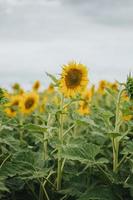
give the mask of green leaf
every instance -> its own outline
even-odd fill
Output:
[[[125,147],[122,152],[122,154],[133,154],[133,141],[129,141]]]
[[[46,75],[50,77],[52,81],[56,84],[58,84],[58,79],[54,76],[51,74],[46,72]]]
[[[68,189],[64,189],[60,191],[60,193],[66,195],[64,194],[74,197],[76,197],[74,196],[78,197],[82,194],[81,193],[77,188],[71,187],[66,188]]]
[[[100,153],[100,147],[97,145],[89,143],[90,144],[85,144],[81,145],[73,144],[64,145],[61,150],[61,157],[66,158],[64,159],[75,160],[80,161],[80,162],[88,164],[90,162],[88,161],[94,162],[95,160],[96,155]]]
[[[8,146],[12,149],[16,151],[17,150],[19,149],[19,140],[16,139],[9,135],[9,136],[4,139],[5,138],[0,138],[0,144],[2,144]]]
[[[106,187],[104,187],[98,186],[100,187],[96,187],[92,189],[88,190],[82,195],[81,196],[78,200],[117,200],[112,191],[110,191],[112,190]]]
[[[19,177],[15,177],[11,178],[8,178],[6,181],[6,185],[12,193],[13,190],[14,191],[18,191],[23,189],[25,184],[25,182]]]
[[[13,131],[13,128],[11,126],[3,125],[0,127],[0,131],[5,130]]]
[[[0,171],[0,176],[11,177],[18,175],[20,176],[26,174],[24,175],[28,174],[32,175],[32,174],[34,170],[32,164],[26,162],[20,161],[13,161],[11,162],[9,161],[5,163],[2,167]]]
[[[9,190],[5,185],[4,180],[0,180],[0,192],[9,192]]]
[[[96,127],[97,125],[91,118],[87,117],[81,117],[83,118],[78,118],[76,122],[79,124],[85,124],[90,125]]]
[[[11,161],[8,161],[1,167],[0,172],[0,177],[4,177],[5,179],[9,177],[18,177],[22,179],[30,180],[40,178],[47,176],[48,172],[49,172],[50,168],[44,168],[44,163],[41,167],[41,165],[39,165],[38,160],[40,161],[40,157],[33,153],[32,151],[28,150],[24,150],[14,154],[14,155]]]
[[[29,130],[29,131],[36,132],[43,132],[47,131],[48,127],[44,125],[43,125],[29,124],[24,126],[26,127],[25,128]]]

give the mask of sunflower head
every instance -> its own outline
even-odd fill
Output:
[[[90,109],[87,101],[81,101],[79,105],[79,109],[78,110],[79,114],[84,115],[89,115],[90,113]]]
[[[66,65],[64,65],[61,76],[60,83],[60,89],[64,96],[68,97],[72,97],[80,93],[86,88],[88,83],[88,79],[87,74],[88,76],[88,71],[86,66],[82,64],[74,62],[71,62]]]
[[[7,109],[6,107],[5,112],[9,117],[15,117],[19,111],[21,102],[21,97],[18,95],[14,95],[16,96],[12,96],[9,103],[6,104]]]
[[[37,106],[39,101],[39,97],[38,94],[35,93],[35,92],[32,92],[28,93],[23,96],[23,100],[21,104],[21,112],[24,114],[28,114],[32,112],[36,109]]]
[[[48,87],[47,92],[49,93],[53,93],[54,91],[54,85],[51,83]]]
[[[129,97],[127,91],[124,91],[122,94],[122,100],[125,101],[129,101]]]
[[[19,83],[15,83],[12,85],[12,89],[16,91],[19,91],[20,87],[20,84]]]
[[[117,91],[118,89],[118,83],[116,82],[111,83],[109,85],[109,89],[110,87],[113,91]]]
[[[86,90],[85,92],[83,92],[82,96],[85,101],[90,102],[92,98],[93,94],[92,90],[90,89]]]
[[[39,80],[36,80],[34,84],[33,83],[33,87],[32,87],[34,91],[38,91],[40,87],[40,85],[41,85]]]
[[[123,115],[122,119],[124,120],[122,121],[129,121],[133,119],[133,115]]]
[[[19,93],[20,95],[24,95],[25,92],[23,88],[20,88]]]
[[[108,82],[106,80],[102,80],[99,82],[98,89],[98,93],[102,95],[103,95],[107,86],[108,86]]]
[[[17,113],[15,112],[17,111],[10,109],[12,108],[7,108],[6,107],[5,112],[8,117],[15,117]]]

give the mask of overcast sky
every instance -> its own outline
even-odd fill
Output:
[[[91,82],[96,82],[100,79],[116,80],[125,80],[128,72],[133,70],[133,0],[0,0],[0,84],[8,85],[15,81],[23,82],[23,85],[27,85],[37,79],[41,79],[46,86],[48,81],[45,74],[46,71],[55,74],[59,74],[61,70],[61,65],[73,60],[86,64],[89,69]]]

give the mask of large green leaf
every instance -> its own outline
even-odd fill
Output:
[[[31,179],[43,177],[47,175],[49,169],[46,168],[46,170],[42,165],[42,169],[41,167],[36,165],[37,161],[37,156],[30,151],[22,151],[15,154],[14,155],[11,161],[8,161],[1,167],[0,172],[0,177],[2,177],[2,176],[6,178],[8,177],[12,177],[17,176],[22,178],[23,179]],[[36,161],[35,159],[36,157]]]
[[[62,146],[61,153],[61,157],[66,158],[64,159],[75,160],[80,161],[80,162],[88,164],[95,161],[95,157],[100,153],[100,147],[97,145],[90,143],[88,144],[81,144],[83,145],[75,144],[69,144]]]
[[[15,151],[19,149],[19,143],[20,143],[18,139],[16,139],[12,136],[8,135],[8,136],[4,138],[0,138],[0,143],[1,145],[5,145],[8,149],[9,146],[10,148],[11,149]]]
[[[48,127],[44,125],[31,124],[27,124],[26,126],[25,124],[25,128],[29,130],[27,131],[38,132],[45,132],[46,131]]]

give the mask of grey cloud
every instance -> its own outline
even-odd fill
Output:
[[[127,25],[131,26],[133,22],[133,1],[131,0],[99,0],[83,0],[60,0],[62,3],[62,5],[65,5],[72,9],[74,9],[77,13],[78,15],[86,17],[86,19],[90,19],[98,23],[109,25],[112,25],[123,26]]]
[[[53,40],[53,39],[62,37],[66,35],[66,37],[72,37],[73,33],[73,29],[75,33],[75,31],[78,30],[79,26],[84,26],[84,21],[82,24],[82,19],[77,20],[77,17],[72,11],[70,12],[67,11],[69,10],[61,6],[61,3],[57,0],[47,0],[43,1],[41,0],[37,1],[33,0],[22,0],[21,6],[20,7],[20,2],[18,7],[18,5],[17,0],[13,3],[13,7],[8,3],[7,7],[7,11],[9,8],[9,13],[1,12],[0,17],[0,37],[3,38],[12,38],[24,40]],[[33,2],[35,3],[30,3]]]
[[[101,78],[105,78],[109,76],[112,80],[117,78],[122,80],[127,74],[129,69],[133,66],[132,51],[133,53],[133,31],[132,26],[133,12],[132,14],[133,4],[131,0],[95,0],[0,0],[0,68],[1,80],[3,76],[3,82],[7,79],[14,80],[14,77],[28,82],[28,79],[25,75],[29,76],[30,80],[35,78],[37,74],[40,78],[45,71],[53,73],[59,73],[61,64],[73,59],[87,64],[92,72],[92,80],[97,80]]]
[[[6,4],[1,2],[0,6],[1,10],[0,15],[0,36],[6,38],[8,37],[17,39],[25,39],[27,38],[28,40],[38,38],[43,38],[51,35],[51,34],[54,30],[55,27],[54,24],[58,26],[60,22],[58,19],[59,18],[58,11],[58,4],[56,7],[55,3],[49,2],[45,0],[45,1],[40,0],[36,1],[35,0],[31,0],[13,1],[15,0],[10,1],[10,3],[6,0],[5,0]]]
[[[0,38],[6,38],[10,36],[10,38],[20,39],[35,40],[36,37],[39,40],[43,40],[47,37],[47,40],[53,40],[53,38],[59,38],[63,36],[67,37],[71,37],[75,33],[80,35],[80,31],[84,31],[89,28],[90,23],[112,26],[123,27],[127,26],[132,28],[133,20],[133,0],[72,0],[0,0]]]

